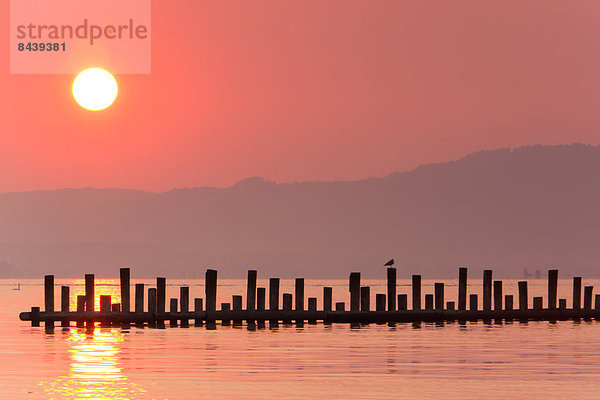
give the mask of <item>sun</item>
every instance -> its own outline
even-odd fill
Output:
[[[74,80],[72,88],[73,95],[78,104],[88,110],[97,111],[102,110],[108,107],[113,103],[117,96],[118,90],[118,86],[115,78],[106,70],[99,68],[90,68],[81,72]]]

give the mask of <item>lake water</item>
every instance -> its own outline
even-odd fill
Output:
[[[57,327],[52,335],[18,320],[18,313],[43,304],[42,279],[21,281],[21,290],[12,290],[18,281],[0,279],[0,399],[184,399],[219,398],[241,399],[280,398],[345,398],[368,399],[407,398],[510,398],[529,399],[600,398],[600,323],[589,321],[540,322],[497,324],[473,323],[424,324],[369,325],[353,330],[348,324],[292,326],[281,325],[276,329],[249,331],[244,327],[218,327],[213,332],[200,327],[128,330],[97,328],[91,333],[83,329]],[[245,281],[220,279],[218,291],[219,301],[231,301],[231,294],[245,294]],[[204,297],[203,280],[168,281],[168,297],[178,297],[178,284],[190,285],[191,297]],[[97,280],[96,295],[111,294],[119,302],[117,280]],[[334,301],[348,301],[347,280],[325,282],[334,288]],[[306,280],[305,295],[317,297],[321,308],[323,282]],[[57,285],[71,285],[72,308],[76,294],[83,294],[83,280],[57,280]],[[530,280],[529,296],[546,296],[546,282]],[[385,281],[363,281],[363,285],[370,285],[373,305],[375,293],[385,293]],[[571,280],[559,280],[559,297],[567,297],[570,308]],[[456,300],[457,282],[446,281],[446,300]],[[516,281],[504,281],[504,293],[517,295]],[[281,293],[293,292],[293,280],[281,280]],[[397,293],[410,293],[410,281],[400,280]],[[474,281],[469,284],[469,293],[481,293],[481,285]],[[423,293],[433,293],[433,281],[423,281]],[[599,285],[600,281],[584,280],[584,285]],[[258,286],[268,286],[263,279]]]

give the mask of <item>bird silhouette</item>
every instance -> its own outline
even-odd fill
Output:
[[[384,266],[390,266],[394,265],[394,260],[393,258],[391,259],[386,263],[385,262]]]

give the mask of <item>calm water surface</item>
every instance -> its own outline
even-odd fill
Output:
[[[424,324],[368,325],[355,330],[344,324],[330,326],[305,324],[303,328],[281,325],[276,329],[249,331],[244,327],[218,327],[215,332],[199,328],[135,329],[128,330],[97,328],[91,333],[83,329],[57,327],[54,334],[46,334],[43,328],[33,328],[18,319],[18,313],[36,305],[43,306],[43,287],[40,280],[21,281],[21,291],[12,290],[17,281],[0,279],[0,370],[0,399],[127,399],[272,398],[276,396],[288,398],[514,398],[527,399],[600,398],[600,324],[594,321],[489,325],[478,323],[434,325]],[[232,294],[245,294],[244,281],[220,280],[218,301],[230,301]],[[117,280],[97,280],[96,295],[110,294],[119,302]],[[348,301],[347,280],[326,283],[334,287],[334,301]],[[318,296],[320,308],[323,282],[306,280],[306,296]],[[72,299],[83,292],[83,280],[57,280],[57,285],[70,284]],[[530,282],[530,296],[545,295],[545,280]],[[203,297],[203,280],[188,281],[192,297]],[[365,281],[372,286],[372,295],[385,292],[385,281]],[[455,300],[456,282],[446,282],[446,300]],[[571,281],[560,281],[559,296],[569,298]],[[516,281],[505,281],[504,293],[517,295]],[[177,297],[179,281],[169,281],[168,297]],[[282,280],[282,292],[293,292],[293,281]],[[400,281],[398,293],[410,293],[409,281]],[[432,293],[433,281],[424,281],[423,293]],[[469,293],[481,293],[481,285],[469,285]],[[600,281],[589,280],[583,284],[599,287]],[[268,286],[264,280],[258,286]]]

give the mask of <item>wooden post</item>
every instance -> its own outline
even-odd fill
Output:
[[[524,311],[528,310],[528,296],[527,281],[519,281],[518,283],[519,297],[519,310]]]
[[[567,299],[566,299],[562,298],[564,299],[559,299],[559,310],[563,311],[566,310],[567,306]]]
[[[77,298],[76,310],[79,315],[85,311],[86,300],[86,296],[84,295],[78,295]],[[84,322],[82,321],[77,321],[75,325],[79,328],[84,327]]]
[[[170,308],[169,310],[172,315],[178,312],[178,299],[176,298],[171,298],[170,301]],[[172,316],[170,320],[170,327],[175,327],[178,325],[177,318]]]
[[[119,303],[115,303],[111,304],[111,312],[113,312],[117,313],[121,312],[121,304]]]
[[[156,313],[164,313],[166,309],[166,278],[162,277],[157,277],[156,296]]]
[[[257,300],[256,307],[257,311],[264,311],[266,308],[266,288],[262,287],[258,287],[260,288],[257,288]]]
[[[533,309],[537,311],[541,311],[543,307],[543,297],[537,297],[537,296],[533,298]]]
[[[111,310],[111,296],[109,295],[101,295],[100,298],[100,312],[104,312],[103,313],[112,311]],[[101,326],[105,327],[110,326],[110,322],[106,320],[105,320],[101,322]]]
[[[341,312],[345,311],[345,303],[343,302],[336,302],[335,304],[335,308],[336,312]]]
[[[412,306],[413,310],[420,310],[421,308],[421,275],[412,275]]]
[[[469,299],[470,300],[469,309],[471,311],[478,311],[478,295],[476,294],[470,294]]]
[[[231,310],[230,305],[229,303],[228,303],[221,303],[221,310],[226,312]],[[231,324],[231,320],[223,318],[222,321],[222,326],[230,326]]]
[[[360,307],[360,272],[351,272],[349,280],[350,304],[350,311],[359,311]]]
[[[95,280],[94,274],[85,274],[85,284],[86,306],[86,311],[90,312],[94,311],[95,305],[94,303],[95,297],[94,279]]]
[[[247,298],[246,296],[247,303],[246,307],[248,311],[254,311],[256,308],[256,298],[257,276],[257,270],[248,270],[247,279]]]
[[[150,315],[150,319],[147,324],[151,327],[155,327],[156,326],[156,322],[155,318],[157,307],[157,289],[155,288],[149,288],[148,291],[148,299],[147,308],[148,312]]]
[[[361,287],[360,290],[360,297],[361,305],[360,310],[363,311],[370,311],[370,287],[366,286],[367,287]]]
[[[332,311],[332,287],[324,287],[323,290],[323,310],[326,311]]]
[[[446,304],[446,309],[449,310],[455,310],[455,302],[453,301],[448,301]]]
[[[444,308],[444,283],[435,283],[434,285],[435,301],[435,309],[438,310],[443,310]]]
[[[467,290],[467,267],[459,267],[459,277],[458,300],[458,310],[466,310]]]
[[[505,310],[509,311],[513,310],[513,295],[505,295]]]
[[[574,277],[573,280],[573,309],[580,309],[581,307],[581,289],[582,281],[581,277]]]
[[[54,275],[46,275],[44,280],[45,296],[45,313],[52,313],[55,311],[54,306]],[[49,327],[54,327],[54,321],[45,321],[45,326],[51,328]]]
[[[434,295],[432,294],[425,294],[425,309],[428,310],[432,310],[434,307]]]
[[[484,270],[483,273],[483,310],[487,311],[491,311],[492,297],[492,270]]]
[[[396,311],[397,284],[397,269],[393,267],[387,267],[387,293],[388,311]]]
[[[502,309],[502,291],[503,293],[502,285],[503,287],[502,281],[494,281],[493,284],[494,309],[496,311],[501,311]]]
[[[593,287],[594,286],[585,286],[584,289],[584,309],[587,310],[591,310],[592,308]]]
[[[233,311],[237,311],[241,312],[242,310],[242,296],[240,295],[233,295],[232,297]],[[242,320],[240,319],[234,319],[233,322],[233,326],[242,326]]]
[[[31,307],[31,326],[34,327],[39,327],[40,325],[40,307]]]
[[[144,284],[142,283],[139,283],[135,284],[135,311],[136,313],[140,313],[144,311]]]
[[[403,311],[407,310],[407,294],[399,294],[397,295],[398,299],[398,310],[402,310]]]
[[[180,287],[180,304],[181,312],[184,313],[188,313],[189,311],[189,287]],[[189,320],[187,316],[182,316],[181,321],[181,327],[184,328],[188,328],[189,326]]]
[[[548,310],[555,310],[557,305],[557,296],[558,274],[558,270],[548,270]]]
[[[130,312],[131,307],[130,306],[130,268],[120,268],[120,281],[121,303],[121,308],[123,312]]]
[[[385,311],[386,305],[386,295],[384,294],[376,294],[376,311]]]
[[[280,278],[270,278],[269,283],[269,307],[270,311],[279,311],[279,296]],[[274,327],[278,326],[278,319],[274,319],[270,321],[270,327]]]
[[[284,293],[283,296],[283,310],[286,311],[292,311],[293,294],[289,293]],[[291,324],[291,320],[287,319],[281,321],[285,324]]]
[[[205,276],[205,287],[206,309],[207,312],[214,312],[216,309],[217,285],[217,270],[207,269]]]
[[[304,278],[296,278],[295,283],[295,310],[298,311],[304,311]]]
[[[64,312],[69,312],[70,310],[70,290],[69,286],[62,286],[61,289],[61,311]],[[70,322],[68,318],[61,320],[61,327],[66,327],[70,326]]]
[[[596,294],[595,297],[595,303],[594,307],[596,311],[600,311],[600,294]]]
[[[203,310],[203,299],[201,298],[194,298],[194,309],[195,313],[200,314]],[[201,317],[197,316],[194,321],[194,325],[197,327],[204,325]]]
[[[315,312],[317,311],[317,298],[315,297],[309,297],[308,300],[308,311]],[[315,319],[309,319],[308,322],[309,324],[313,325],[317,323],[317,320]]]

